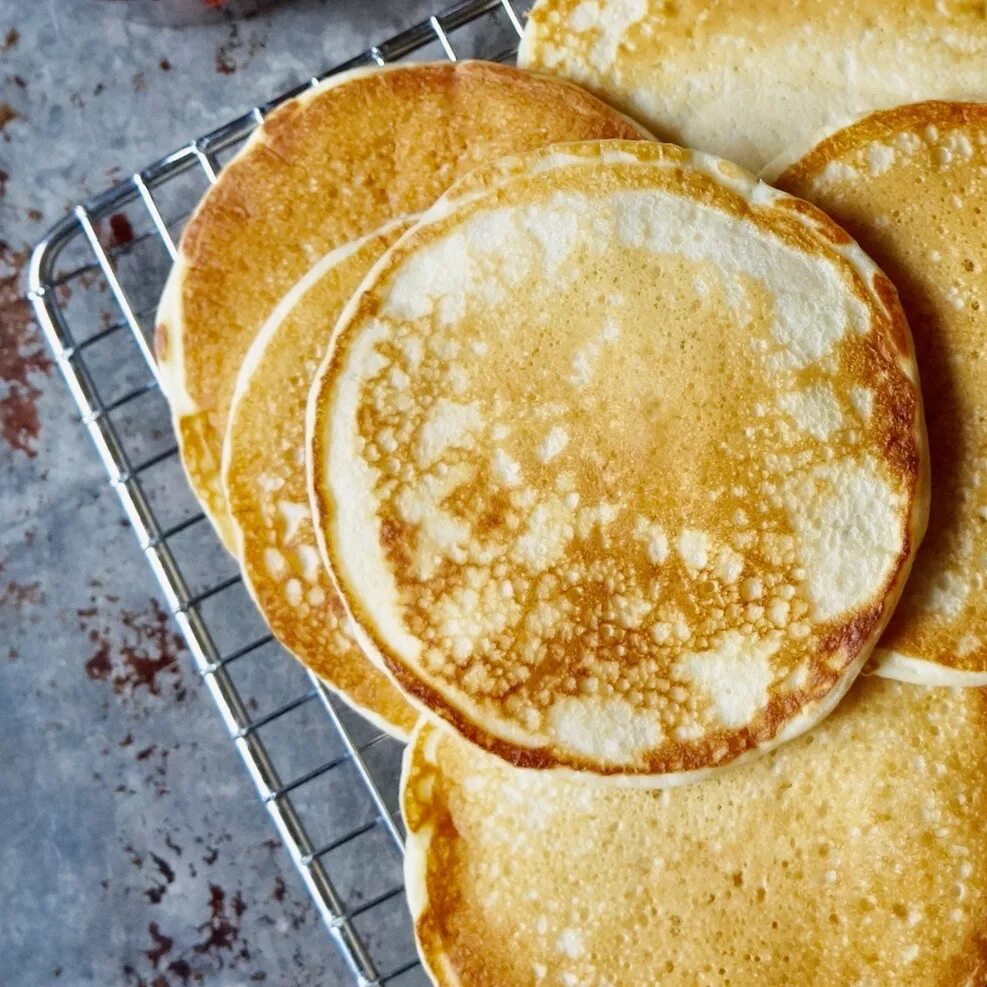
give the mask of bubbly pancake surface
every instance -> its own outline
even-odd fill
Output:
[[[319,556],[308,499],[305,469],[305,411],[310,388],[329,341],[336,319],[370,267],[408,224],[400,222],[334,251],[318,262],[278,305],[248,351],[238,379],[223,448],[224,493],[246,584],[277,639],[345,698],[391,732],[405,738],[418,716],[383,672],[371,665],[348,629],[346,614]]]
[[[408,832],[405,874],[421,954],[436,984],[491,987],[555,984],[768,987],[856,985],[863,987],[977,987],[987,980],[987,842],[982,825],[987,808],[987,700],[982,689],[925,688],[861,676],[838,709],[812,732],[755,762],[729,770],[699,785],[659,792],[608,788],[518,770],[423,722],[406,753],[401,803]]]
[[[827,713],[857,672],[895,600],[925,522],[924,438],[908,332],[891,286],[843,232],[810,206],[776,192],[726,162],[650,142],[593,142],[532,153],[468,178],[391,248],[344,315],[308,411],[314,511],[333,575],[361,630],[407,692],[470,739],[523,766],[567,768],[671,785],[790,737]]]
[[[791,143],[827,124],[870,109],[930,98],[969,98],[987,95],[987,21],[982,4],[928,0],[770,0],[753,4],[745,0],[538,0],[529,16],[518,64],[572,79],[644,122],[661,138],[721,155],[756,170]]]
[[[983,398],[987,384],[987,279],[985,255],[987,231],[987,108],[981,104],[928,102],[872,114],[826,138],[794,163],[775,165],[780,185],[821,205],[859,239],[897,285],[914,334],[929,433],[932,473],[932,499],[928,534],[916,560],[913,574],[877,653],[883,672],[918,682],[987,685],[987,602],[983,580],[987,567],[987,415]]]
[[[229,549],[233,543],[220,480],[222,436],[238,370],[249,345],[284,293],[329,251],[430,205],[456,178],[483,161],[561,140],[646,136],[640,128],[574,85],[491,63],[463,62],[358,70],[335,77],[280,106],[267,117],[236,158],[225,167],[187,225],[158,312],[156,346],[162,384],[172,406],[183,462],[194,490]]]

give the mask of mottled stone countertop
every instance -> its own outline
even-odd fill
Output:
[[[431,13],[429,0],[288,0],[248,20],[184,28],[152,27],[127,21],[110,0],[0,0],[0,503],[0,981],[11,987],[42,985],[329,984],[349,982],[342,966],[181,643],[102,466],[22,298],[26,252],[69,207],[180,144]]]

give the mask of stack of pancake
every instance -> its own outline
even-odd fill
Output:
[[[408,896],[424,966],[438,985],[971,985],[987,984],[987,601],[987,413],[978,396],[987,371],[980,307],[987,304],[987,104],[987,20],[980,5],[692,2],[539,0],[529,18],[518,70],[484,63],[424,64],[343,74],[274,111],[206,196],[187,228],[159,310],[156,350],[189,479],[277,638],[351,704],[408,744],[402,785]]]

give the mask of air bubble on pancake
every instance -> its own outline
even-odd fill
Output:
[[[434,505],[442,502],[447,495],[469,480],[475,470],[467,464],[459,464],[447,469],[443,475],[429,475],[422,478],[421,483],[403,488],[394,500],[399,516],[405,523],[419,526],[413,558],[413,570],[419,579],[427,580],[433,577],[445,559],[460,565],[466,563],[473,530],[466,520]]]
[[[537,455],[540,462],[544,464],[548,463],[564,450],[569,441],[569,435],[566,429],[560,426],[553,426],[539,447]]]
[[[578,349],[572,358],[571,365],[572,372],[568,379],[573,386],[582,387],[589,383],[593,376],[597,360],[604,345],[618,340],[620,336],[620,327],[613,318],[608,318],[605,322],[601,331],[599,340],[591,340],[584,346]],[[608,235],[606,228],[603,235]]]
[[[604,530],[618,516],[620,509],[618,505],[605,501],[601,501],[596,504],[580,508],[576,515],[576,533],[580,539],[586,539],[596,530]]]
[[[710,540],[707,533],[696,529],[683,528],[679,533],[675,542],[676,551],[686,566],[693,570],[702,570],[708,563],[710,548]]]
[[[535,507],[528,520],[526,529],[516,542],[515,555],[533,573],[545,571],[564,557],[567,547],[575,532],[570,511],[564,498],[551,496],[545,499]]]
[[[743,558],[735,551],[728,546],[723,546],[717,552],[713,571],[715,576],[726,585],[731,585],[737,582],[743,572],[744,564]]]
[[[285,528],[282,537],[283,542],[291,541],[297,533],[301,523],[309,517],[309,505],[284,500],[280,500],[277,505],[285,524]]]
[[[824,382],[815,384],[804,390],[783,392],[778,398],[778,407],[793,418],[798,429],[821,441],[825,441],[843,425],[841,408],[834,391],[829,383]]]
[[[789,692],[802,690],[809,684],[810,678],[810,667],[808,661],[802,661],[793,669],[782,684],[782,689]]]
[[[853,386],[850,391],[850,398],[856,412],[865,422],[869,420],[873,411],[874,401],[874,393],[872,389],[860,386]]]
[[[279,581],[285,577],[289,572],[289,568],[286,560],[281,552],[275,548],[270,546],[264,549],[264,561],[267,571],[272,578]]]
[[[917,135],[909,131],[903,131],[895,137],[894,144],[897,150],[908,156],[914,153],[921,148],[922,142]]]
[[[770,658],[780,649],[780,638],[752,642],[734,629],[725,633],[715,647],[703,652],[684,654],[674,666],[675,674],[699,690],[710,703],[713,712],[724,727],[746,726],[769,701],[768,690],[774,679]]]
[[[802,533],[800,548],[806,575],[805,587],[812,602],[814,619],[823,621],[832,619],[871,598],[875,588],[888,578],[900,547],[902,498],[881,474],[870,455],[857,461],[846,459],[818,466],[807,474],[792,476],[787,482],[785,500],[792,527]],[[850,562],[837,548],[848,543],[857,547]]]
[[[544,204],[517,211],[520,228],[531,235],[541,248],[546,275],[554,277],[562,264],[569,256],[579,240],[579,215],[586,211],[586,204],[574,196],[555,195]]]
[[[638,517],[635,522],[634,537],[645,549],[649,561],[655,565],[661,564],[668,558],[670,546],[668,537],[660,524],[642,517]]]
[[[577,959],[585,953],[585,949],[579,930],[574,928],[567,928],[562,931],[557,941],[556,946],[559,952],[572,959]]]
[[[744,327],[750,324],[753,316],[753,311],[746,285],[741,277],[729,276],[722,279],[724,298],[728,307],[737,319],[740,326]]]
[[[560,697],[548,708],[545,725],[548,735],[578,753],[612,763],[627,763],[633,761],[634,757],[657,746],[663,738],[663,731],[651,711],[642,712],[620,697],[584,697]]]
[[[969,583],[954,571],[947,570],[931,575],[924,571],[918,574],[914,588],[914,604],[921,609],[949,618],[956,618],[962,611],[970,588]]]
[[[590,351],[590,346],[577,351],[572,360],[571,366],[572,372],[568,379],[575,386],[583,386],[589,383],[592,377],[593,371],[593,363],[591,358],[594,354]]]
[[[317,579],[321,570],[321,562],[317,551],[314,546],[307,544],[300,544],[294,550],[300,564],[303,578],[309,583],[314,583]]]
[[[872,141],[866,148],[866,157],[869,168],[869,174],[873,177],[877,177],[890,169],[895,161],[896,153],[894,148],[877,141]]]
[[[641,626],[646,616],[653,610],[655,605],[653,600],[646,599],[640,595],[618,594],[614,597],[613,604],[617,622],[626,629],[635,629]]]
[[[814,180],[813,185],[817,191],[823,191],[829,186],[844,182],[851,182],[859,176],[859,172],[853,167],[842,161],[831,161]]]
[[[647,0],[608,0],[604,3],[599,0],[583,0],[572,12],[569,19],[569,28],[578,33],[595,32],[596,38],[588,53],[588,60],[597,71],[604,73],[613,65],[627,31],[644,18],[648,10]]]
[[[421,467],[427,468],[437,463],[449,448],[473,448],[476,432],[482,428],[483,421],[479,406],[476,402],[466,404],[452,401],[446,398],[438,398],[421,427],[416,453],[416,460]]]
[[[505,452],[503,448],[498,447],[494,450],[491,461],[492,475],[502,486],[510,488],[518,486],[522,480],[522,474],[520,464]]]

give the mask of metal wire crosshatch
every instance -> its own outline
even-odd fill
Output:
[[[354,67],[405,60],[472,57],[503,61],[513,57],[522,30],[521,16],[531,3],[508,0],[465,0],[167,155],[68,213],[34,249],[28,273],[28,291],[38,319],[141,546],[231,736],[332,937],[360,986],[425,983],[415,952],[401,878],[402,825],[396,808],[401,746],[357,716],[276,645],[247,596],[235,568],[190,493],[182,473],[150,345],[155,307],[185,220],[218,172],[270,109],[334,73]]]

